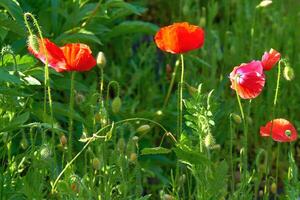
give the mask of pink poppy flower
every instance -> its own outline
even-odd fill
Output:
[[[265,52],[263,56],[262,57],[262,65],[264,70],[267,71],[272,69],[280,59],[281,57],[280,53],[273,49],[272,50],[271,48],[269,52]]]
[[[234,90],[236,90],[239,96],[244,99],[252,99],[256,97],[261,93],[263,88],[265,84],[265,76],[264,74],[262,65],[260,61],[253,61],[249,63],[244,63],[237,67],[234,67],[233,71],[230,73],[231,87]]]

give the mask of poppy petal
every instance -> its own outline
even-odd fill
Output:
[[[279,118],[281,119],[275,119],[269,122],[264,126],[260,127],[260,135],[264,137],[267,136],[271,136],[274,141],[281,142],[291,142],[297,140],[297,132],[295,128],[292,123],[285,119]]]
[[[35,49],[29,45],[28,48],[29,52],[39,59],[44,63],[46,63],[46,55],[47,57],[48,63],[50,67],[54,68],[57,72],[61,72],[66,70],[66,61],[63,53],[61,49],[49,40],[50,39],[44,38],[42,44],[42,40],[40,39],[38,39],[38,41],[39,47],[37,52]],[[44,43],[45,47],[45,49],[43,48],[43,42]]]
[[[271,70],[276,64],[280,59],[281,57],[280,53],[273,49],[272,48],[269,52],[265,52],[263,56],[262,57],[262,61],[263,69],[266,71]]]
[[[169,26],[164,27],[159,30],[155,36],[155,42],[158,48],[159,48],[164,51],[174,54],[178,54],[183,53],[200,48],[203,46],[204,42],[204,30],[198,26],[192,25],[186,22],[181,22],[183,23],[175,23]]]
[[[251,99],[255,98],[261,93],[265,83],[265,75],[264,75],[262,66],[260,61],[252,61],[252,62],[245,64],[240,65],[239,67],[235,67],[233,71],[230,73],[231,87],[232,89],[237,90],[238,93],[241,98],[246,99]]]
[[[78,43],[71,43],[73,44],[68,44],[62,47],[61,48],[62,51],[66,59],[67,63],[67,71],[87,71],[94,67],[96,65],[96,61],[92,55],[92,52],[88,46],[84,44]]]

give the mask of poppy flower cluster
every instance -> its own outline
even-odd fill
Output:
[[[273,49],[272,48],[269,52],[265,52],[263,56],[261,61],[252,61],[249,63],[244,63],[239,66],[235,67],[234,68],[229,77],[231,82],[231,88],[235,90],[241,98],[246,99],[252,99],[257,97],[262,91],[265,84],[265,76],[264,71],[267,71],[273,68],[280,59],[281,56],[280,53]]]
[[[96,61],[92,55],[91,49],[87,45],[80,43],[75,43],[67,44],[63,47],[59,47],[46,38],[42,40],[43,39],[37,38],[32,38],[37,40],[37,47],[33,46],[35,42],[29,42],[28,48],[29,52],[39,59],[44,63],[46,63],[46,58],[49,65],[58,72],[71,71],[77,71],[81,72],[84,71],[88,71],[96,65]]]

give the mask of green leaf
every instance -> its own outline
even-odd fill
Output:
[[[141,155],[157,154],[167,154],[171,152],[171,151],[172,150],[161,147],[155,147],[153,148],[145,148],[141,150]]]
[[[148,22],[138,21],[125,21],[114,27],[111,31],[106,34],[105,35],[105,39],[109,39],[111,38],[120,36],[125,34],[140,33],[151,34],[151,35],[155,34],[159,27],[156,25]]]
[[[0,82],[8,83],[17,84],[21,84],[22,82],[19,77],[16,76],[11,74],[3,68],[0,68]]]
[[[7,126],[1,129],[0,128],[0,132],[9,131],[14,130],[20,128],[18,127],[22,125],[29,119],[30,113],[28,112],[26,112],[12,119]]]
[[[19,23],[23,21],[23,11],[19,4],[16,0],[1,0],[0,2],[0,6],[4,7],[10,14],[13,18],[19,22]]]
[[[24,27],[15,21],[9,18],[5,15],[1,13],[0,14],[0,26],[5,28],[21,36],[26,36],[26,33]]]
[[[84,29],[80,29],[77,33],[68,33],[71,31],[68,31],[60,35],[56,40],[56,41],[61,42],[65,42],[63,43],[70,42],[76,42],[80,41],[87,42],[96,43],[102,45],[102,43],[96,35],[92,32],[88,31]]]
[[[208,163],[209,161],[206,157],[199,152],[196,152],[184,147],[175,147],[177,148],[173,148],[173,150],[178,158],[180,160],[185,163],[187,163],[191,165],[203,165]]]

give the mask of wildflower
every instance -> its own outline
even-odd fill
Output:
[[[159,48],[164,51],[174,54],[179,54],[183,53],[200,48],[203,46],[204,42],[204,30],[198,26],[192,25],[186,22],[183,22],[179,23],[175,23],[171,25],[162,28],[156,33],[155,38],[155,42],[158,48]]]
[[[281,142],[291,142],[296,140],[297,138],[297,132],[295,128],[292,123],[291,124],[288,120],[280,118],[281,119],[275,119],[269,122],[264,126],[260,127],[260,135],[263,137],[267,137],[271,136],[272,137],[274,141]]]
[[[46,57],[50,67],[54,68],[57,72],[72,71],[87,71],[96,65],[96,61],[93,57],[90,49],[87,45],[79,43],[75,43],[67,44],[63,47],[59,47],[46,38],[42,40],[38,38],[38,45],[32,46],[32,43],[28,42],[28,48],[29,52],[39,59],[44,63],[46,63]],[[39,46],[38,50],[36,46]]]
[[[281,57],[280,53],[273,49],[269,49],[271,50],[269,52],[265,52],[263,56],[262,57],[262,65],[264,70],[267,71],[273,68],[278,61],[279,61]]]
[[[252,61],[252,62],[244,64],[242,64],[238,67],[234,67],[233,71],[230,73],[231,87],[232,89],[236,90],[239,96],[244,99],[252,99],[258,96],[261,92],[264,86],[265,82],[265,76],[264,74],[262,65],[260,61]]]

